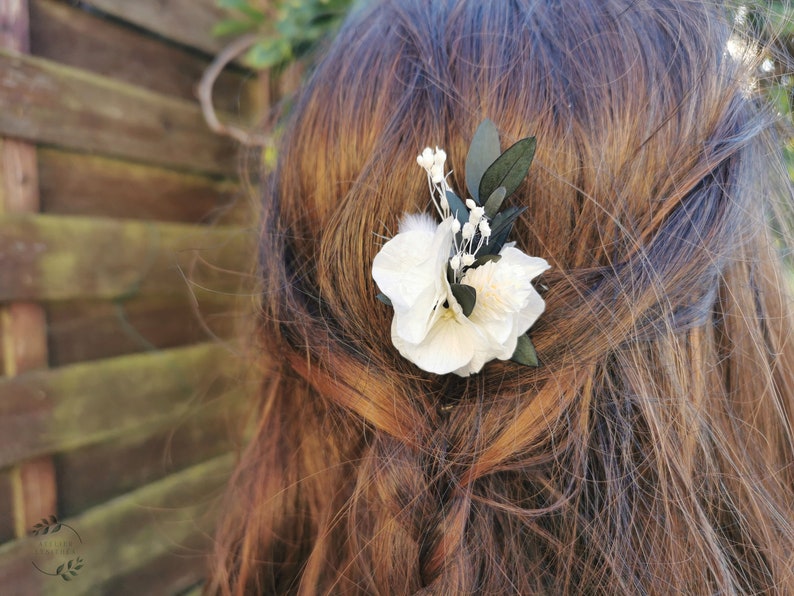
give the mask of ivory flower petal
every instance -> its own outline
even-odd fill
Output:
[[[493,349],[491,358],[508,359],[513,355],[519,336],[525,333],[542,313],[545,308],[545,303],[531,284],[531,280],[547,270],[550,266],[544,259],[530,256],[511,246],[505,246],[500,253],[501,259],[497,261],[492,261],[474,269],[469,269],[463,279],[463,283],[474,287],[477,293],[477,301],[470,317],[471,321],[489,335],[492,341]]]
[[[398,328],[400,336],[406,341],[417,343],[422,341],[437,315],[436,306],[445,301],[449,290],[445,277],[447,260],[450,254],[452,243],[451,218],[437,225],[429,215],[414,215],[405,218],[401,224],[399,233],[386,243],[374,259],[372,273],[373,277],[381,291],[391,300],[395,314],[394,321]]]

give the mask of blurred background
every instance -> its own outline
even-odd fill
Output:
[[[246,341],[255,307],[256,186],[274,158],[273,140],[291,96],[353,2],[349,0],[0,0],[0,594],[198,594],[219,498],[246,433],[247,399],[268,367],[252,355]],[[728,8],[738,28],[731,53],[758,58],[757,86],[779,116],[781,142],[791,159],[791,115],[794,62],[794,14],[787,2],[732,3]]]

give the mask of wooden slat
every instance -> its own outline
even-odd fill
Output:
[[[114,299],[157,294],[175,295],[186,292],[191,284],[206,288],[210,291],[240,293],[254,252],[256,231],[230,227],[205,227],[188,225],[41,215],[4,216],[0,221],[0,301],[17,300],[60,300],[89,297]]]
[[[236,171],[236,147],[229,141],[209,131],[197,106],[189,101],[168,97],[104,77],[45,60],[0,50],[0,134],[77,149],[192,170],[231,175]]]
[[[79,8],[54,0],[31,0],[31,54],[117,79],[161,93],[188,99],[195,99],[195,88],[209,60],[131,29],[90,14]],[[214,88],[214,98],[217,108],[234,114],[250,114],[252,106],[251,76],[229,67],[218,79]]]
[[[0,469],[0,544],[4,543],[11,540],[15,537],[15,531],[13,518],[14,500],[13,478],[12,475],[14,473],[12,468]]]
[[[209,405],[190,412],[185,418],[153,433],[148,428],[139,433],[57,454],[55,460],[58,480],[59,508],[61,515],[72,517],[91,507],[196,464],[231,451],[235,448],[241,420],[245,420],[243,400],[239,393],[218,397]],[[96,470],[104,471],[100,476]]]
[[[218,181],[210,177],[90,155],[44,148],[38,150],[39,183],[41,195],[42,211],[54,214],[100,216],[195,223],[208,222],[240,223],[251,220],[251,203],[235,182]]]
[[[67,450],[107,440],[147,428],[154,429],[170,423],[190,410],[200,406],[204,395],[217,396],[223,389],[228,371],[236,365],[227,350],[220,345],[212,343],[186,348],[128,356],[48,370],[25,373],[13,378],[0,378],[0,467],[42,454]]]
[[[29,302],[15,302],[0,308],[4,376],[10,377],[47,366],[46,321],[41,305]],[[55,510],[57,501],[54,465],[50,456],[45,455],[22,462],[10,470],[12,505],[0,515],[12,514],[15,536],[22,536],[35,519],[49,515]],[[2,184],[0,191],[0,213],[35,213],[40,207],[35,147],[14,139],[5,139],[0,144],[0,176]],[[25,53],[29,51],[29,9],[27,0],[3,1],[0,12],[0,46],[6,50]]]
[[[227,480],[233,464],[231,456],[221,456],[120,497],[75,517],[62,520],[78,532],[83,543],[78,543],[67,528],[60,530],[64,538],[73,540],[75,553],[84,559],[85,565],[71,582],[66,582],[57,577],[49,577],[33,570],[30,562],[37,559],[44,565],[56,566],[61,559],[54,555],[36,555],[42,540],[34,536],[0,546],[0,583],[7,594],[46,594],[50,596],[73,596],[83,594],[112,594],[111,588],[120,577],[127,576],[128,588],[135,590],[136,574],[144,573],[149,565],[155,565],[166,553],[175,553],[190,558],[195,567],[193,572],[184,574],[187,589],[206,565],[203,555],[211,544],[210,531],[218,511],[211,506]],[[143,589],[131,593],[164,593],[150,580],[151,591]],[[144,577],[141,586],[147,583]]]
[[[185,294],[174,298],[165,297],[143,298],[114,301],[67,301],[44,304],[48,320],[48,338],[50,361],[52,367],[158,349],[167,349],[217,338],[231,338],[236,333],[252,327],[245,325],[247,316],[234,298],[223,300],[215,296],[201,294],[196,305],[191,296]]]
[[[177,552],[170,552],[146,562],[141,566],[110,578],[101,584],[101,593],[116,596],[139,596],[143,594],[156,594],[180,596],[186,596],[185,591],[207,579],[208,572],[208,561],[207,554],[211,549],[209,536],[196,534],[181,541]]]
[[[213,26],[225,17],[225,13],[216,6],[216,0],[136,0],[84,0],[89,4],[109,14],[175,41],[204,51],[209,54],[216,54],[224,45],[223,41],[215,38],[210,34]]]

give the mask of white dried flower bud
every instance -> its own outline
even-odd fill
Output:
[[[482,236],[488,238],[491,234],[491,229],[489,224],[487,220],[484,219],[479,222],[479,230]]]
[[[474,207],[470,213],[469,220],[475,227],[479,224],[482,219],[484,215],[484,207]]]
[[[450,264],[451,268],[455,271],[459,270],[461,266],[461,259],[460,255],[456,254],[450,260]]]
[[[444,150],[436,147],[434,158],[434,164],[439,166],[443,166],[446,160],[447,156]]]
[[[464,266],[470,266],[474,263],[475,259],[474,255],[470,253],[466,253],[461,256],[461,261]]]
[[[453,234],[457,234],[461,229],[461,225],[459,221],[457,219],[452,222],[452,228],[451,226],[452,232]]]
[[[470,199],[466,199],[465,203],[468,209],[471,210],[476,209],[477,205],[474,200]]]
[[[434,162],[434,156],[433,151],[430,147],[426,147],[423,151],[417,158],[417,163],[422,167],[427,170],[428,170],[433,166]]]
[[[462,238],[465,240],[469,240],[474,236],[476,228],[471,222],[467,222],[463,225],[462,232]]]

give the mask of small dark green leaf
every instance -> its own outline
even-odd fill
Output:
[[[55,524],[53,523],[57,523],[57,518],[55,515],[51,515],[49,518],[49,522]]]
[[[76,571],[72,570],[69,572],[72,576],[76,576],[78,575]]]
[[[481,204],[480,199],[483,195],[480,192],[483,175],[488,169],[500,156],[500,145],[498,131],[491,119],[486,119],[479,126],[472,140],[467,156],[465,169],[467,188],[477,204]]]
[[[484,206],[484,213],[489,218],[493,218],[498,212],[507,194],[507,190],[504,186],[500,186],[489,196]]]
[[[48,520],[46,518],[42,518],[41,523],[46,526],[47,525],[49,524]]]
[[[59,523],[52,527],[51,532],[53,534],[61,530],[62,526],[63,525]]]
[[[488,254],[477,258],[472,264],[469,268],[475,268],[485,264],[492,261],[497,262],[502,258],[501,255],[495,254]]]
[[[539,365],[536,351],[532,342],[528,335],[524,334],[525,335],[519,336],[517,345],[511,360],[520,364],[528,366],[536,367]]]
[[[81,564],[74,566],[75,571],[76,570],[78,570],[82,569],[83,565]]]
[[[49,527],[44,527],[41,533],[43,534],[47,534],[49,530]]]
[[[477,253],[477,257],[490,254],[498,254],[507,240],[515,220],[526,210],[526,207],[518,207],[514,206],[506,209],[495,216],[491,223],[491,234],[488,243],[483,245]]]
[[[282,38],[274,39],[262,40],[251,47],[245,54],[243,60],[247,65],[255,69],[263,69],[275,66],[289,59],[292,55],[292,49],[290,43],[286,40]]]
[[[389,306],[393,306],[391,301],[386,295],[382,293],[378,293],[376,296],[377,299],[383,303]]]
[[[65,573],[60,576],[61,577],[66,581],[71,581],[71,578]]]
[[[72,566],[74,561],[73,560],[69,560],[71,561],[68,561],[68,567],[70,570]]]
[[[535,136],[520,140],[509,148],[495,161],[488,168],[483,175],[479,185],[479,196],[489,197],[499,186],[505,186],[507,195],[511,195],[526,177],[534,156],[536,145]]]
[[[469,212],[464,203],[456,194],[450,191],[447,191],[446,196],[449,206],[451,212],[461,224],[462,227],[469,220]]]
[[[451,284],[450,286],[453,295],[461,307],[464,315],[468,317],[473,310],[476,303],[476,290],[471,286],[464,284]]]
[[[250,31],[254,28],[250,22],[243,21],[236,19],[226,19],[217,23],[212,30],[212,35],[215,37],[223,37],[242,34]]]
[[[59,575],[60,575],[64,568],[64,564],[60,564],[56,570],[56,574]]]

